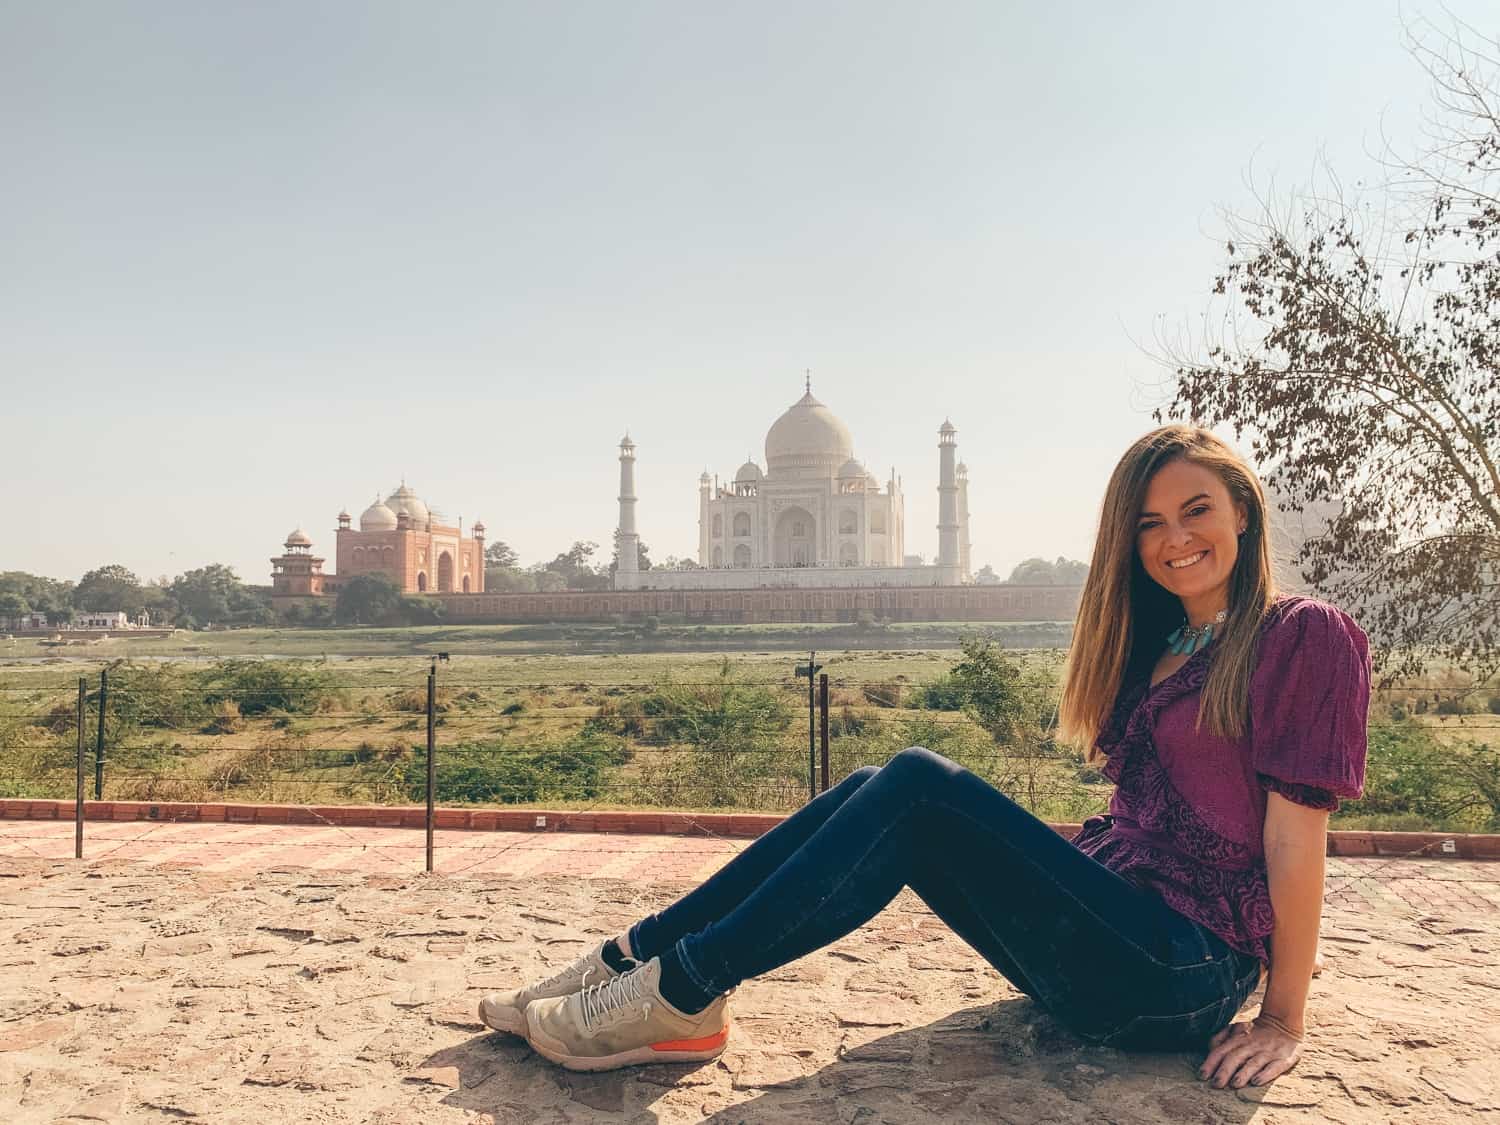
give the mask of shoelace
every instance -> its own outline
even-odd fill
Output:
[[[578,972],[580,963],[576,962],[565,967],[545,980],[534,986],[536,991],[544,991],[570,981],[570,978]],[[587,987],[587,977],[596,971],[594,966],[590,965],[582,971],[579,981],[579,988]]]
[[[585,988],[579,993],[585,1029],[592,1030],[606,1017],[641,999],[644,985],[644,965],[614,978]],[[643,1019],[649,1018],[652,1005],[648,1000],[644,1006]]]

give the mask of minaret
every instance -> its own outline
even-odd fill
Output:
[[[619,450],[620,473],[618,543],[618,557],[614,583],[616,589],[638,589],[638,539],[635,520],[636,499],[634,484],[635,445],[627,433],[620,443]]]
[[[938,488],[940,501],[938,530],[939,534],[937,565],[941,572],[938,576],[939,584],[958,585],[960,565],[958,490],[956,475],[956,428],[946,419],[939,430],[940,476]]]
[[[960,460],[956,469],[959,493],[958,504],[960,527],[959,553],[961,582],[967,583],[972,580],[970,531],[970,519],[968,499],[968,488],[969,482],[967,466]]]
[[[472,584],[474,588],[472,592],[481,593],[485,590],[485,551],[486,527],[481,518],[473,524],[472,535],[475,545],[475,552],[477,556],[477,574]]]
[[[698,562],[700,566],[708,567],[710,558],[710,506],[712,479],[706,467],[699,479],[700,513],[699,511],[700,539]]]

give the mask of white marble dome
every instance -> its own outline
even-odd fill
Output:
[[[821,467],[831,472],[854,456],[852,438],[846,426],[825,406],[813,397],[810,390],[778,419],[768,431],[765,441],[765,451],[769,469]]]
[[[857,459],[850,458],[839,470],[837,475],[841,479],[855,479],[864,478],[868,475],[865,469]]]
[[[752,460],[748,460],[738,470],[735,477],[735,482],[757,482],[762,479],[763,474],[759,466]]]
[[[397,525],[397,518],[395,512],[378,499],[363,512],[360,518],[360,531],[382,531],[395,530]]]
[[[312,542],[306,531],[299,527],[290,532],[285,541],[285,546],[289,547],[300,546],[310,547]]]

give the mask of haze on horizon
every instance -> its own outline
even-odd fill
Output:
[[[5,469],[28,520],[8,519],[0,566],[66,578],[115,561],[148,579],[220,561],[260,584],[287,531],[300,524],[331,558],[335,513],[359,511],[404,478],[423,498],[539,562],[590,538],[608,561],[622,433],[638,442],[638,527],[655,560],[695,554],[698,473],[730,477],[812,375],[813,392],[851,428],[857,456],[883,480],[892,466],[905,482],[908,552],[932,556],[937,542],[937,426],[950,416],[970,473],[974,564],[1006,573],[1025,556],[1088,558],[1105,477],[1124,446],[1147,427],[1161,369],[1144,350],[1160,325],[1194,327],[1223,256],[1218,207],[1254,211],[1256,192],[1300,187],[1324,158],[1348,184],[1376,173],[1372,151],[1415,141],[1428,81],[1404,50],[1397,3],[1069,5],[774,3],[739,9],[679,3],[541,5],[460,0],[437,9],[395,3],[206,5],[170,0],[130,5],[0,0],[0,121],[11,157],[0,188],[0,370],[4,375]],[[1447,25],[1442,7],[1418,3],[1403,14]],[[1472,1],[1447,8],[1479,22],[1494,13]]]

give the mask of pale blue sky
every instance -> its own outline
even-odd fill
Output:
[[[1152,424],[1139,385],[1160,375],[1139,347],[1158,323],[1196,320],[1220,260],[1218,206],[1249,207],[1248,182],[1303,183],[1321,152],[1350,180],[1368,172],[1381,130],[1410,137],[1427,83],[1402,48],[1398,6],[1382,1],[1226,3],[536,3],[0,2],[0,369],[10,516],[0,537],[0,566],[68,577],[109,561],[154,577],[221,560],[261,583],[285,533],[299,523],[329,552],[335,515],[406,479],[428,502],[487,527],[535,562],[584,537],[607,543],[616,518],[616,443],[627,426],[639,446],[639,526],[655,557],[695,552],[697,473],[732,474],[813,371],[814,392],[850,426],[858,454],[883,478],[892,464],[905,479],[909,552],[936,549],[936,427],[951,415],[971,474],[974,559],[1004,572],[1026,555],[1087,557],[1105,476],[1125,444]],[[1453,11],[1481,19],[1488,5],[1455,3]]]

